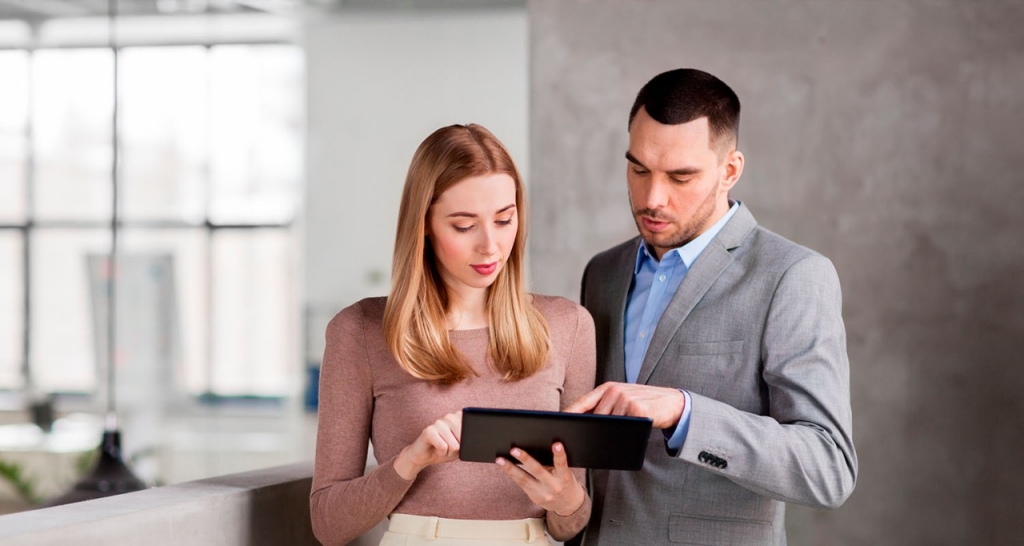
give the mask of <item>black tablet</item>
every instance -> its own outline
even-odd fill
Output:
[[[638,470],[642,468],[653,421],[645,418],[523,410],[476,408],[463,408],[462,419],[460,457],[462,461],[494,462],[499,455],[516,462],[509,452],[513,446],[522,449],[547,467],[553,464],[552,444],[560,440],[565,447],[569,466],[584,468],[626,470]]]

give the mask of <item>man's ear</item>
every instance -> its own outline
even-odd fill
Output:
[[[727,192],[738,182],[742,174],[744,165],[744,158],[743,153],[733,148],[727,155],[723,167],[725,172],[722,183],[722,189]]]

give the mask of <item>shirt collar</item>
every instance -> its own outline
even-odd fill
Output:
[[[737,201],[731,201],[731,207],[724,216],[702,234],[682,246],[669,250],[663,258],[667,258],[672,253],[676,253],[688,270],[696,259],[732,217],[738,209],[741,203]],[[634,270],[634,275],[638,274],[644,262],[648,260],[656,261],[654,257],[649,251],[645,242],[641,241],[637,253]]]

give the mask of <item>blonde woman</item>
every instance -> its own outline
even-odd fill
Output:
[[[458,460],[462,408],[467,406],[562,410],[595,385],[595,345],[593,320],[583,308],[565,299],[525,293],[523,259],[526,236],[526,201],[520,176],[505,147],[486,129],[473,124],[447,126],[434,132],[417,148],[408,172],[400,205],[390,296],[363,300],[341,311],[328,326],[321,374],[318,437],[311,497],[312,524],[316,537],[325,544],[345,544],[390,516],[389,530],[380,544],[478,545],[527,543],[544,544],[573,537],[589,520],[591,501],[582,484],[583,470],[567,468],[563,446],[553,445],[554,467],[543,467],[525,453],[513,451],[514,460],[472,464]],[[378,466],[364,476],[367,441],[371,440]]]

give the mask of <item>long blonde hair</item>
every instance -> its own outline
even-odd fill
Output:
[[[401,199],[394,252],[391,289],[384,312],[383,332],[391,353],[402,368],[414,377],[441,384],[455,383],[475,374],[466,359],[452,344],[448,335],[446,315],[448,298],[426,230],[431,205],[448,189],[466,178],[493,173],[507,173],[515,183],[519,227],[507,262],[487,292],[490,337],[489,357],[506,380],[519,380],[530,376],[543,367],[550,349],[550,335],[547,323],[525,293],[523,266],[527,220],[526,200],[520,175],[505,147],[484,127],[474,124],[443,127],[426,138],[415,152],[407,176]]]

